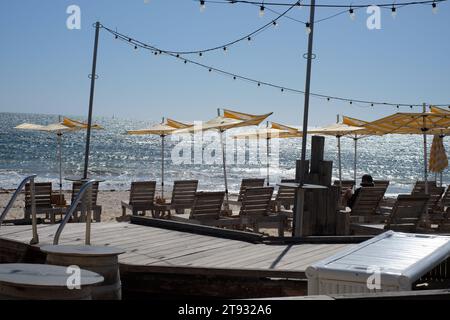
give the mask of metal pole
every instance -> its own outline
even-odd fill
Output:
[[[427,168],[428,164],[427,159],[427,140],[426,131],[428,130],[426,126],[426,117],[427,116],[423,115],[423,126],[422,130],[423,134],[424,150],[424,176],[425,190],[425,194],[428,194],[428,175]],[[426,111],[426,105],[427,104],[423,103],[423,113],[427,112]]]
[[[340,141],[341,137],[342,136],[338,135],[337,138],[338,157],[338,161],[339,177],[339,184],[342,188],[342,172],[341,155],[341,145]]]
[[[228,200],[229,202],[228,185],[227,181],[226,162],[226,154],[225,156],[226,151],[223,137],[223,130],[220,130],[220,140],[222,148],[223,164],[224,181],[225,185],[225,193],[226,199],[225,210],[227,210],[229,209]]]
[[[307,135],[308,125],[309,100],[310,96],[311,73],[313,48],[314,25],[315,9],[315,0],[311,0],[310,9],[310,13],[309,26],[310,30],[308,38],[307,69],[306,67],[305,95],[304,102],[303,124],[302,135],[302,146],[300,171],[300,179],[299,183],[301,188],[303,186],[305,177],[304,176],[304,167],[306,160]],[[303,216],[304,205],[303,201],[300,204],[300,200],[305,200],[304,199],[304,195],[300,196],[299,192],[297,192],[296,197],[296,208],[294,212],[294,217],[293,236],[302,236],[302,231],[300,227]]]
[[[164,198],[164,163],[165,141],[165,135],[161,135],[162,140],[161,151],[162,156],[161,171],[161,193],[163,200]]]
[[[85,200],[87,197],[87,204],[86,223],[86,227],[85,242],[86,246],[91,244],[91,229],[92,209],[92,203],[93,185],[91,184],[88,189],[87,191],[87,195],[84,196]],[[81,189],[80,187],[80,191],[81,193]]]
[[[91,132],[92,116],[94,96],[96,75],[96,68],[97,58],[98,42],[100,26],[100,22],[97,21],[95,24],[95,37],[92,68],[91,79],[90,95],[89,106],[89,110],[87,130],[85,156],[83,179],[87,179],[88,171],[89,160],[90,140]]]
[[[358,139],[357,135],[355,135],[354,140],[354,179],[355,185],[356,187],[357,173],[357,147]]]
[[[268,136],[266,139],[267,156],[267,186],[271,185],[270,184],[269,180],[270,176],[270,160],[269,162],[270,152],[269,147],[270,143],[270,139]]]
[[[59,166],[59,203],[62,204],[62,174],[63,176],[62,169],[62,132],[58,132],[57,134],[58,146],[59,152],[58,150]]]
[[[36,208],[35,187],[35,183],[34,178],[33,176],[30,180],[30,190],[31,204],[32,224],[32,239],[30,242],[31,245],[37,244],[39,243],[39,239],[37,231],[37,223]]]

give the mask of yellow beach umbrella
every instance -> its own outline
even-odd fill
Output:
[[[270,164],[269,160],[270,152],[270,140],[276,138],[290,138],[301,137],[301,133],[298,129],[277,123],[273,122],[269,125],[269,121],[266,128],[260,128],[256,130],[237,134],[233,136],[236,139],[266,139],[267,164],[267,181],[266,183],[268,187],[270,183]]]
[[[164,199],[164,162],[165,140],[165,136],[172,134],[175,130],[189,127],[193,125],[191,125],[170,119],[166,120],[163,118],[162,122],[154,125],[148,128],[136,130],[130,130],[125,133],[131,135],[159,135],[161,138],[161,195]]]
[[[440,184],[442,187],[442,173],[448,166],[448,159],[443,143],[443,139],[444,135],[434,135],[434,136],[430,152],[429,168],[430,172],[439,173],[440,175]]]
[[[450,125],[450,113],[444,112],[432,112],[425,112],[425,104],[422,113],[397,113],[372,122],[366,124],[364,127],[370,130],[387,134],[423,134],[424,166],[425,193],[428,193],[428,184],[426,183],[428,179],[427,150],[427,134],[435,134],[439,132],[447,132]]]
[[[225,146],[224,144],[223,133],[227,130],[235,128],[258,125],[273,113],[273,112],[261,115],[255,115],[234,111],[227,109],[223,109],[223,116],[218,108],[218,116],[210,120],[203,122],[198,126],[194,126],[187,128],[176,130],[173,134],[178,134],[193,133],[197,131],[202,131],[215,130],[219,132],[222,152],[223,167],[226,201],[226,209],[228,209],[228,200],[229,200],[226,164]]]
[[[57,137],[58,145],[59,175],[59,189],[60,197],[62,194],[62,155],[62,139],[63,133],[77,131],[86,129],[88,125],[85,123],[64,117],[60,117],[60,122],[52,124],[46,125],[33,124],[29,123],[24,123],[15,127],[15,129],[23,130],[36,131],[46,132],[51,133],[56,133]],[[100,125],[95,124],[90,127],[97,130],[103,129]]]

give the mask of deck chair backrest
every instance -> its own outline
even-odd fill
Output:
[[[130,197],[129,201],[130,205],[139,206],[139,205],[152,204],[154,201],[156,186],[156,181],[141,181],[137,182],[132,182],[131,184]]]
[[[374,180],[373,182],[375,187],[385,187],[387,189],[389,187],[390,181],[388,180]]]
[[[72,183],[72,187],[71,202],[73,203],[81,188],[84,183],[77,181]],[[97,203],[99,185],[99,182],[94,182],[92,185],[92,200],[91,205],[96,207]],[[78,207],[82,207],[82,200],[78,205]],[[87,195],[89,191],[86,191],[85,195]]]
[[[276,201],[283,203],[290,204],[294,204],[295,195],[296,191],[296,188],[294,188],[283,186],[279,186],[278,192],[276,196]],[[280,183],[295,183],[295,179],[284,179],[280,181],[282,182]]]
[[[204,220],[208,220],[219,219],[222,206],[224,200],[225,192],[196,192],[195,198],[193,206],[190,215],[190,219]]]
[[[431,185],[430,185],[428,189],[429,201],[428,199],[427,208],[430,210],[434,210],[438,208],[439,202],[441,198],[445,191],[445,187],[439,187]],[[425,194],[425,190],[424,189],[420,191],[422,192],[413,192],[412,195],[421,195]]]
[[[418,179],[415,184],[411,193],[412,194],[420,193],[424,193],[425,191],[425,182],[423,181],[419,181]],[[436,187],[436,181],[427,181],[428,186],[428,190],[429,189],[433,187]]]
[[[447,207],[450,207],[450,185],[449,185],[446,190],[444,194],[441,199],[441,206],[443,209]]]
[[[381,186],[383,187],[361,187],[361,188],[357,196],[353,205],[351,214],[356,215],[367,216],[375,214],[378,207],[385,194],[387,187]]]
[[[40,208],[44,207],[47,208],[52,206],[51,198],[52,192],[52,183],[50,182],[46,182],[42,183],[35,183],[35,195],[36,207]],[[31,207],[31,193],[30,184],[28,183],[25,187],[25,207],[27,208]]]
[[[243,197],[239,215],[242,215],[254,217],[266,216],[270,210],[270,204],[274,189],[273,187],[257,187],[253,188],[247,188]]]
[[[391,213],[389,217],[386,225],[386,229],[403,232],[416,232],[417,227],[425,213],[429,196],[425,195],[399,195]]]
[[[265,179],[263,178],[251,178],[249,179],[242,179],[239,193],[238,200],[238,201],[242,201],[244,195],[247,188],[262,187],[264,186],[264,183]]]
[[[172,195],[171,204],[180,208],[192,208],[197,190],[198,184],[198,180],[179,180],[174,182],[173,191]]]

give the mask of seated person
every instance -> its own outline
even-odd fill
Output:
[[[352,208],[359,192],[361,188],[357,188],[353,194],[351,189],[347,189],[343,196],[343,200],[342,203],[351,208]],[[366,174],[362,176],[362,177],[360,185],[362,187],[374,187],[374,184],[372,176],[368,174]]]

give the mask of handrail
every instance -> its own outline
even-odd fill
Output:
[[[17,188],[12,197],[5,208],[0,216],[0,227],[5,219],[9,211],[12,207],[19,194],[25,186],[27,182],[30,182],[31,188],[30,187],[31,193],[31,202],[32,224],[32,229],[33,237],[29,244],[37,244],[39,241],[37,232],[36,209],[34,179],[38,176],[35,174],[25,177]]]
[[[60,236],[66,224],[73,215],[79,203],[84,196],[85,192],[89,190],[91,193],[93,183],[97,182],[97,180],[93,179],[85,182],[81,187],[76,197],[66,213],[64,218],[61,222],[55,235],[53,242],[54,245],[58,245]],[[90,245],[90,227],[91,219],[90,214],[86,219],[86,234],[85,241],[86,245]],[[88,208],[88,212],[91,213],[91,197],[89,197]]]

